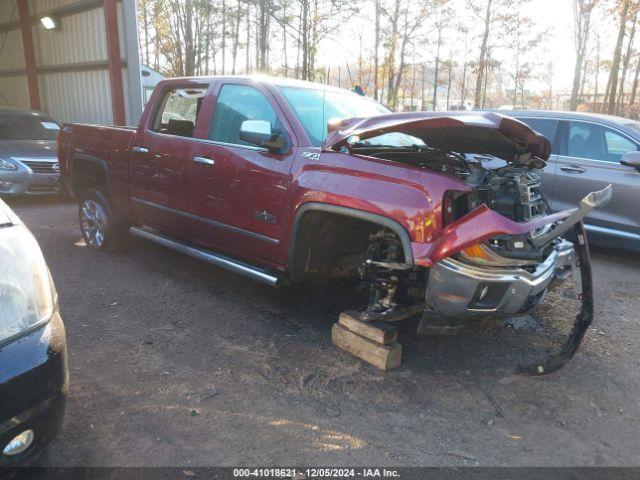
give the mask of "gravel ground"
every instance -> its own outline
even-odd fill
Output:
[[[90,251],[80,241],[75,204],[55,199],[23,199],[9,202],[40,241],[56,282],[70,350],[70,394],[64,431],[38,463],[49,466],[153,466],[422,465],[552,465],[556,466],[601,465],[640,466],[638,443],[640,432],[640,375],[638,354],[640,297],[640,255],[595,249],[593,256],[598,316],[579,353],[566,368],[548,377],[533,379],[511,373],[523,357],[542,353],[553,336],[551,323],[530,318],[507,327],[500,322],[475,322],[456,338],[423,338],[413,335],[416,320],[404,321],[399,338],[405,353],[401,368],[384,374],[332,346],[328,332],[339,311],[360,302],[341,284],[275,290],[136,239],[126,253],[101,254]]]

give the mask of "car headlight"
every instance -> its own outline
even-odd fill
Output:
[[[0,227],[0,344],[15,337],[20,334],[47,322],[52,316],[55,304],[55,291],[48,268],[39,246],[32,234],[22,225]]]
[[[16,171],[19,167],[15,164],[6,159],[2,158],[0,158],[0,170],[9,171]]]

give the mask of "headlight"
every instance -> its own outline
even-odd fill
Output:
[[[38,244],[30,232],[22,225],[0,227],[0,344],[23,332],[48,321],[52,316],[55,302],[54,298],[55,292],[46,263]]]
[[[4,158],[0,158],[0,170],[9,171],[16,171],[18,168],[18,166]]]

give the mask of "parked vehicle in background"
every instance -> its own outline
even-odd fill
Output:
[[[369,320],[384,320],[404,311],[424,311],[429,318],[494,316],[499,313],[514,314],[535,307],[550,286],[568,279],[576,252],[584,264],[589,264],[584,240],[577,249],[561,236],[579,224],[585,214],[609,200],[610,188],[588,194],[578,207],[549,216],[539,188],[538,171],[551,152],[548,140],[517,120],[493,113],[391,113],[377,102],[344,90],[311,83],[260,77],[177,78],[160,82],[144,111],[138,129],[75,124],[62,126],[58,150],[64,184],[79,202],[80,229],[87,245],[96,250],[111,249],[129,233],[274,285],[320,277],[358,277],[369,285],[371,298],[362,315]],[[466,156],[469,152],[503,160],[500,168],[490,169]]]
[[[63,420],[68,384],[67,351],[65,329],[58,310],[56,291],[43,255],[35,238],[12,211],[0,199],[0,467],[28,464],[50,443],[60,430]]]
[[[560,211],[569,208],[582,198],[586,193],[603,188],[609,184],[614,185],[611,201],[603,208],[594,210],[585,218],[585,227],[596,240],[604,237],[628,248],[640,249],[640,123],[626,118],[598,114],[556,111],[500,111],[500,113],[517,118],[548,138],[552,145],[552,151],[543,174],[542,188],[553,210]]]
[[[56,154],[56,141],[60,127],[53,119],[39,112],[28,110],[9,108],[0,108],[0,195],[43,194],[55,193],[59,191],[59,166]]]

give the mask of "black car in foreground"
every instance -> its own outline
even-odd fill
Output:
[[[58,310],[56,291],[48,268],[37,241],[4,202],[0,199],[0,467],[28,464],[51,442],[60,429],[63,420],[68,383],[68,373],[65,329]]]

